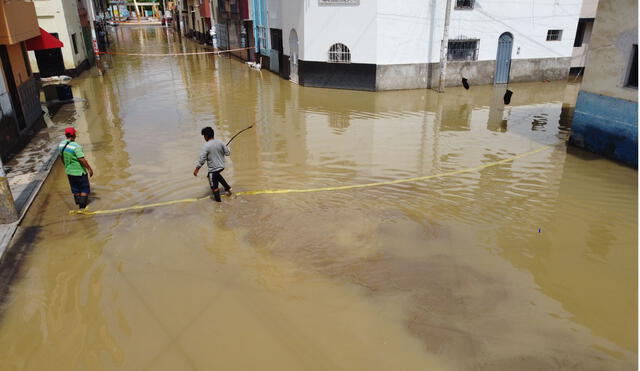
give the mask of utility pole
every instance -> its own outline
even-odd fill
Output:
[[[218,46],[217,43],[216,24],[218,17],[217,11],[217,7],[214,6],[214,1],[210,0],[210,7],[211,27],[210,34],[212,37],[212,47],[216,50]]]
[[[96,65],[98,71],[98,75],[102,77],[102,68],[100,58],[100,54],[98,46],[96,33],[95,26],[95,16],[94,5],[93,0],[86,0],[89,8],[89,16],[91,29],[92,41],[93,50],[95,55]]]
[[[6,224],[16,222],[18,219],[18,214],[15,205],[13,197],[11,192],[9,186],[4,169],[0,158],[0,224]]]
[[[140,10],[138,5],[137,0],[134,0],[134,6],[136,11],[136,15],[138,23],[140,23]]]
[[[168,28],[168,21],[166,18],[167,9],[166,8],[166,0],[163,0],[163,8],[161,14],[161,21],[164,21],[165,28]]]
[[[446,3],[445,15],[443,37],[441,43],[440,58],[439,79],[438,88],[438,92],[444,93],[445,89],[446,73],[447,64],[448,46],[448,37],[450,21],[451,5],[451,0],[447,0]]]
[[[187,1],[185,0],[178,0],[178,24],[180,32],[180,35],[183,36],[185,35],[184,29],[183,14],[182,15],[183,6],[182,1]]]

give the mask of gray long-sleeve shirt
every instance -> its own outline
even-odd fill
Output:
[[[222,141],[218,139],[213,139],[208,141],[203,145],[200,156],[196,164],[198,168],[202,167],[206,160],[208,167],[208,172],[213,172],[223,170],[225,167],[225,156],[230,156],[230,151],[226,144]]]

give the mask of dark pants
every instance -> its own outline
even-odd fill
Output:
[[[218,170],[220,171],[212,172],[208,173],[208,177],[211,188],[214,192],[219,190],[218,185],[219,183],[223,186],[226,191],[230,190],[231,188],[221,174],[222,170]]]
[[[87,173],[79,176],[68,175],[68,178],[72,193],[75,195],[78,195],[82,193],[86,194],[90,194],[90,186],[89,179]]]

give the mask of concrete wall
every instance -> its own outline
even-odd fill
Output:
[[[449,35],[450,39],[462,38],[479,39],[478,60],[495,60],[496,56],[499,36],[505,32],[510,32],[514,37],[512,59],[562,58],[571,56],[581,6],[580,2],[572,0],[560,0],[545,2],[534,2],[526,0],[502,1],[476,0],[473,10],[457,10],[453,0]],[[427,0],[378,0],[377,23],[377,33],[379,40],[377,46],[377,64],[405,64],[438,62],[444,23],[445,1]],[[562,29],[563,33],[561,41],[545,41],[548,29]]]
[[[598,11],[591,39],[591,49],[587,58],[582,90],[589,92],[627,100],[637,102],[638,89],[625,87],[626,81],[630,66],[632,46],[638,43],[638,4],[636,0],[601,0],[598,7]]]
[[[597,13],[598,4],[598,0],[582,0],[582,5],[580,13],[580,18],[595,18]]]
[[[286,5],[281,7],[281,18],[280,22],[283,32],[283,39],[284,55],[291,56],[289,41],[292,29],[295,29],[298,36],[298,58],[304,60],[304,45],[303,41],[305,38],[305,18],[308,11],[308,7],[306,2],[291,0],[285,0]]]
[[[439,71],[439,63],[378,65],[376,72],[376,90],[390,90],[407,89],[430,88],[438,85]],[[512,61],[510,76],[510,82],[525,82],[566,79],[568,75],[570,58],[554,58],[520,59]],[[494,83],[495,60],[488,61],[456,61],[447,63],[447,73],[446,86],[462,86],[462,77],[467,78],[470,85],[485,85]]]
[[[350,49],[352,63],[367,64],[378,64],[377,45],[378,28],[377,15],[377,5],[380,0],[361,0],[359,6],[320,6],[316,0],[306,2],[306,7],[304,23],[304,38],[300,38],[301,44],[304,43],[304,61],[327,62],[329,49],[334,43],[342,43]]]
[[[80,66],[81,63],[87,59],[87,52],[83,37],[77,5],[75,0],[46,0],[35,2],[39,26],[49,33],[58,33],[60,41],[64,44],[62,51],[65,69],[74,69]],[[29,52],[32,69],[34,73],[38,73],[37,61],[33,52]],[[75,34],[78,53],[74,53],[72,39],[72,34]]]

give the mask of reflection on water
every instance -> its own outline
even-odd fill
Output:
[[[190,175],[202,140],[198,131],[212,122],[218,137],[226,139],[253,122],[258,125],[233,141],[231,161],[225,173],[237,191],[271,188],[305,188],[364,183],[425,175],[479,166],[547,145],[554,148],[516,161],[458,176],[377,188],[301,194],[249,196],[227,199],[221,206],[208,201],[99,217],[68,217],[72,204],[62,169],[56,168],[27,217],[17,242],[30,245],[6,299],[0,319],[0,358],[6,369],[297,369],[567,370],[628,369],[636,366],[637,258],[637,171],[564,147],[577,86],[558,83],[512,85],[512,104],[501,102],[505,87],[452,88],[445,95],[423,90],[376,93],[306,88],[289,83],[268,72],[253,71],[234,59],[204,55],[184,57],[110,57],[110,69],[102,78],[90,73],[74,81],[74,95],[89,100],[87,109],[61,110],[56,119],[76,122],[86,154],[95,168],[93,210],[207,195],[206,180]],[[155,53],[197,51],[200,47],[163,28],[118,28],[113,31],[118,51]]]

